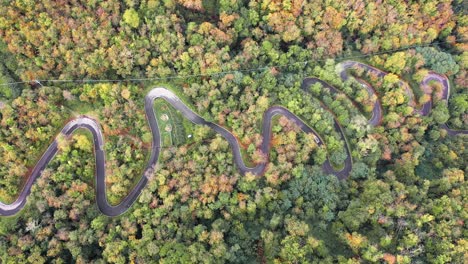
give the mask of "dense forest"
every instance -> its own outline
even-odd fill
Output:
[[[0,216],[0,263],[455,263],[467,263],[468,231],[467,136],[459,132],[468,130],[468,18],[463,0],[419,1],[189,0],[56,1],[0,0],[0,191],[0,203],[9,204],[16,200],[38,160],[57,135],[59,152],[34,184],[24,209],[13,216]],[[104,216],[96,206],[95,157],[92,134],[81,129],[68,138],[58,134],[66,123],[85,114],[100,123],[105,140],[107,200],[116,206],[132,190],[142,176],[152,147],[152,135],[145,116],[144,97],[153,87],[164,87],[172,91],[192,110],[204,118],[229,130],[240,142],[244,162],[251,166],[266,162],[267,166],[263,174],[240,173],[234,161],[231,146],[224,138],[207,127],[193,124],[165,100],[156,99],[153,106],[160,129],[162,146],[157,165],[142,193],[128,211],[117,217]],[[270,106],[284,106],[315,130],[325,144],[320,147],[312,135],[301,132],[296,123],[281,116],[273,118],[270,154],[261,152],[263,114]],[[349,149],[352,161],[352,170],[344,181],[324,171],[321,166],[328,160],[336,170],[344,168]],[[446,102],[443,82],[426,79],[431,75],[448,79],[450,96]],[[370,124],[377,101],[381,103],[382,115],[376,126]],[[303,82],[309,76],[323,81],[305,87]],[[367,66],[342,67],[350,60]],[[422,115],[428,103],[431,112]],[[336,127],[335,122],[340,124],[344,137]]]

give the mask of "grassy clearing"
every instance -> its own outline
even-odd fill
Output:
[[[193,135],[193,124],[188,120],[178,111],[168,103],[163,100],[155,100],[155,112],[157,116],[158,122],[160,125],[160,129],[163,130],[166,124],[170,124],[172,126],[173,130],[171,134],[173,145],[178,145],[190,143],[194,138],[188,138],[188,135]],[[190,108],[191,105],[193,105],[191,100],[186,96],[182,90],[181,85],[170,83],[156,83],[148,86],[144,91],[145,96],[151,89],[158,87],[163,87],[171,91],[176,94],[179,99]],[[161,120],[161,115],[165,113],[168,115],[170,123],[167,121]]]
[[[166,131],[166,128],[173,128],[174,126],[172,123],[172,119],[169,118],[169,112],[168,105],[163,100],[157,99],[159,100],[155,100],[154,105],[155,112],[158,123],[161,136],[161,140],[163,148],[164,147],[168,147],[173,145],[174,140],[173,139],[173,134],[177,133],[176,132],[172,131]]]
[[[178,111],[170,105],[166,103],[170,123],[171,122],[173,130],[172,129],[172,134],[174,141],[173,143],[176,145],[188,144],[193,142],[193,124],[188,120]]]
[[[5,216],[0,217],[0,234],[1,236],[5,236],[9,234],[11,229],[12,231],[16,225],[17,225],[18,221],[21,217],[27,210],[22,210],[16,214],[12,216],[5,217]],[[30,202],[29,200],[25,206],[26,207],[28,207],[28,205]]]
[[[79,100],[80,99],[74,99],[76,100],[66,101],[65,100],[64,106],[70,110],[71,112],[72,113],[76,115],[83,115],[91,113],[95,113],[96,107],[96,106],[88,102],[84,102]]]

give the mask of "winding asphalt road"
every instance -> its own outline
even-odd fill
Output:
[[[148,182],[149,178],[153,173],[159,157],[161,145],[161,136],[154,110],[154,100],[161,97],[182,113],[185,117],[195,124],[208,126],[226,139],[231,147],[236,165],[242,174],[251,173],[259,176],[265,172],[267,162],[260,163],[253,167],[248,167],[243,161],[239,142],[235,136],[226,129],[214,123],[207,121],[189,108],[172,92],[164,88],[154,88],[145,96],[145,112],[153,136],[150,159],[142,177],[132,191],[116,206],[110,205],[107,199],[105,179],[106,178],[105,163],[104,140],[100,126],[94,119],[86,116],[80,116],[66,124],[59,134],[70,137],[74,131],[81,128],[89,130],[93,136],[95,159],[96,191],[96,198],[99,211],[108,216],[116,216],[122,214],[132,205]],[[24,207],[32,186],[35,181],[58,152],[58,141],[56,137],[36,165],[16,201],[10,204],[0,203],[0,216],[10,216],[15,214]],[[287,109],[280,106],[272,106],[264,114],[262,126],[262,132],[263,140],[260,148],[267,156],[270,152],[270,143],[272,135],[271,127],[273,116],[282,115],[296,123],[303,132],[314,135],[318,145],[323,147],[324,143],[318,134],[302,120]],[[340,179],[347,178],[352,168],[352,162],[350,150],[346,142],[346,150],[347,156],[342,170],[336,171],[328,158],[323,165],[324,172],[328,174],[334,174]],[[349,77],[347,70],[357,65],[375,72],[379,77],[384,77],[386,73],[375,68],[358,62],[347,61],[340,64],[340,77],[346,81]],[[430,81],[439,81],[443,86],[443,99],[448,100],[450,87],[447,78],[430,72],[421,84],[426,84]],[[304,89],[318,82],[333,93],[339,93],[337,89],[325,82],[316,78],[306,78],[301,86]],[[374,104],[373,115],[369,122],[373,126],[380,124],[382,117],[382,108],[379,100]],[[334,127],[342,139],[347,142],[342,129],[338,122],[334,118]],[[426,103],[418,112],[427,116],[433,104]],[[466,134],[468,131],[458,131],[449,129],[446,125],[441,126],[447,130],[449,135]],[[376,94],[375,90],[369,85],[364,82],[363,84],[371,94]],[[414,102],[411,89],[410,100]]]
[[[357,65],[358,66],[367,67],[365,68],[371,71],[375,71],[373,70],[380,71],[377,69],[372,67],[358,62],[352,61],[345,61],[337,65],[337,68],[340,70],[339,75],[343,81],[347,81],[351,78],[353,78],[363,86],[367,91],[371,95],[375,95],[377,99],[374,104],[372,111],[372,115],[369,120],[369,124],[373,126],[377,126],[381,124],[383,115],[382,106],[380,101],[377,96],[377,93],[373,87],[363,80],[350,75],[347,71]]]
[[[385,77],[388,73],[379,69],[363,63],[354,61],[345,61],[338,64],[337,67],[340,76],[344,81],[348,80],[350,76],[348,70],[354,67],[360,67],[370,72],[372,72],[381,78]],[[442,98],[448,105],[448,99],[450,95],[450,84],[447,77],[430,71],[423,79],[423,80],[420,84],[421,86],[428,85],[429,82],[434,81],[438,82],[443,86],[442,94]],[[428,116],[432,108],[432,99],[425,103],[424,103],[418,110],[413,91],[408,84],[400,79],[399,85],[403,87],[409,98],[409,105],[414,108],[414,112],[424,116]],[[382,109],[380,101],[378,99],[373,108],[373,116],[369,121],[370,124],[375,126],[380,124],[382,119]],[[468,134],[468,130],[458,130],[450,129],[447,124],[444,124],[440,127],[448,132],[446,133],[451,136],[455,136],[459,134]],[[354,78],[366,87],[369,93],[377,95],[375,89],[359,78]],[[424,92],[432,98],[431,94],[427,93],[426,89],[422,89]],[[379,123],[375,121],[379,119]],[[373,118],[378,116],[380,118]]]
[[[432,81],[439,82],[442,86],[443,87],[441,99],[445,101],[447,105],[450,94],[450,84],[448,80],[445,76],[438,74],[434,72],[429,72],[429,74],[422,80],[421,85],[427,85]],[[446,124],[442,124],[441,127],[442,128],[447,131],[447,134],[451,136],[455,136],[459,134],[468,134],[468,130],[456,130],[452,129]],[[432,108],[432,100],[429,100],[428,102],[424,104],[422,108],[422,113],[423,111],[424,115],[428,115],[430,112]]]
[[[231,147],[236,165],[243,175],[249,172],[256,175],[263,174],[268,162],[259,163],[254,167],[249,167],[243,162],[239,143],[234,135],[224,128],[214,123],[207,121],[187,107],[174,93],[164,88],[154,88],[145,96],[145,110],[147,118],[153,137],[150,159],[142,177],[133,190],[123,199],[119,205],[114,206],[110,205],[107,199],[105,180],[106,176],[105,165],[104,141],[101,128],[97,122],[91,118],[84,116],[79,117],[65,125],[60,134],[69,137],[76,129],[83,128],[89,130],[92,134],[94,143],[96,184],[96,199],[99,210],[104,214],[110,216],[116,216],[122,214],[132,205],[146,185],[155,168],[159,157],[161,145],[161,137],[153,106],[155,99],[162,98],[178,110],[189,120],[195,124],[208,126],[226,139]],[[6,216],[14,215],[23,208],[30,193],[33,184],[58,151],[57,137],[49,147],[36,165],[16,201],[10,204],[0,203],[0,216]],[[298,117],[282,106],[272,106],[264,114],[262,129],[263,141],[261,145],[261,151],[268,155],[271,147],[270,143],[272,135],[271,128],[273,116],[282,115],[296,123],[303,132],[315,134],[317,145],[323,146],[324,142],[316,132]],[[334,174],[341,179],[346,178],[352,167],[349,150],[347,150],[348,158],[343,169],[336,172],[328,159],[323,165],[323,170],[329,174]],[[344,135],[335,119],[335,128],[340,130],[340,135],[344,140]]]
[[[347,156],[344,162],[344,166],[342,170],[338,171],[334,171],[334,170],[328,158],[323,166],[324,171],[329,174],[333,174],[341,180],[347,178],[352,169],[352,159],[350,151],[345,135],[341,126],[332,111],[329,110],[328,107],[323,104],[322,103],[322,107],[328,111],[333,114],[334,128],[338,133],[340,135],[340,139],[345,142],[345,149]],[[310,77],[304,79],[301,85],[301,89],[307,92],[308,88],[316,83],[321,83],[322,87],[328,89],[333,94],[341,92],[337,89],[324,81],[314,77]],[[315,131],[312,133],[316,134]]]

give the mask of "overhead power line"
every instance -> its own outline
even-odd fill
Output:
[[[85,83],[119,82],[131,82],[154,81],[160,80],[185,79],[199,77],[207,77],[219,75],[231,74],[239,72],[251,72],[275,68],[289,67],[294,65],[303,64],[305,65],[310,62],[318,62],[325,61],[329,59],[334,59],[345,60],[362,58],[406,50],[419,47],[426,47],[450,43],[446,41],[439,41],[426,44],[412,45],[395,49],[377,52],[373,53],[350,56],[338,56],[319,59],[313,59],[285,64],[270,65],[256,68],[252,68],[217,72],[211,73],[201,74],[175,75],[163,77],[141,78],[110,79],[52,79],[36,80],[22,81],[0,84],[0,86],[5,86],[17,84],[34,83],[44,83],[48,82],[55,83],[70,83],[74,82]],[[458,43],[464,43],[468,38],[455,39],[454,41]]]

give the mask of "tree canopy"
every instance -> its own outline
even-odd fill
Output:
[[[34,184],[24,209],[15,216],[0,218],[0,263],[403,263],[463,263],[467,256],[466,172],[467,146],[466,135],[456,133],[468,129],[467,61],[468,47],[462,39],[468,31],[467,16],[463,11],[463,1],[301,1],[182,0],[100,1],[0,1],[0,203],[9,204],[16,199],[32,169],[56,136],[59,151]],[[115,206],[131,192],[143,173],[150,157],[152,137],[145,115],[145,96],[153,87],[164,87],[172,91],[192,110],[204,118],[229,130],[239,142],[243,160],[249,167],[267,161],[263,174],[241,174],[235,164],[230,143],[208,127],[193,124],[166,101],[158,98],[153,105],[161,136],[161,154],[145,188],[127,212],[117,217],[106,217],[96,207],[95,161],[92,135],[83,129],[68,137],[59,134],[65,123],[81,115],[89,116],[100,124],[105,141],[107,199]],[[282,116],[273,117],[271,140],[261,138],[264,112],[272,106],[283,106],[316,131],[320,137],[302,132],[298,124]],[[341,180],[324,172],[323,167],[329,159],[334,170],[342,170],[348,157],[347,149],[353,164],[348,178]],[[381,103],[382,116],[377,125],[370,125],[377,101]],[[343,72],[340,67],[350,59],[360,62]],[[444,79],[450,87],[448,101],[443,100]],[[260,151],[265,139],[271,147],[270,154]],[[308,76],[320,80],[309,86],[303,83]],[[442,79],[423,82],[428,75],[437,74]],[[429,113],[421,112],[430,101]]]

